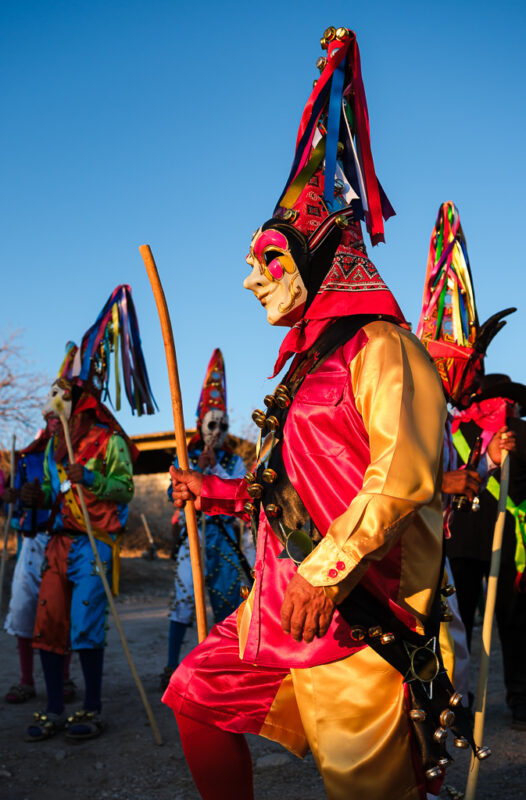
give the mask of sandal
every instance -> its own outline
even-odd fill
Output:
[[[16,684],[10,687],[10,688],[5,696],[5,702],[13,704],[18,704],[23,703],[32,698],[37,694],[33,685]]]
[[[65,737],[71,741],[79,741],[98,737],[106,727],[106,723],[102,719],[100,713],[92,711],[80,710],[71,715],[67,720]]]
[[[35,742],[44,740],[54,736],[64,728],[66,721],[66,713],[64,712],[60,715],[49,712],[35,712],[33,716],[34,718],[34,723],[28,727],[25,742]]]
[[[77,687],[74,681],[70,678],[64,681],[63,692],[63,697],[64,703],[69,703],[74,699],[76,695]]]

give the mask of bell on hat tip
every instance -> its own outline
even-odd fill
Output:
[[[424,721],[426,718],[426,712],[422,709],[412,709],[409,713],[410,718],[414,721]]]
[[[487,746],[478,746],[476,749],[476,756],[479,760],[483,760],[487,758],[491,755],[491,749]]]
[[[319,70],[321,73],[325,67],[327,63],[327,59],[325,57],[321,56],[317,59],[316,64],[316,66]]]
[[[342,41],[348,36],[349,32],[347,28],[343,27],[339,27],[336,31],[335,34],[335,38],[340,41]]]
[[[336,29],[332,26],[330,26],[324,31],[323,38],[328,42],[332,41],[335,38],[336,34]]]
[[[320,44],[322,49],[326,50],[328,46],[328,44],[325,38],[323,36],[320,40]]]

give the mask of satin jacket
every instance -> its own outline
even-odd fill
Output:
[[[283,434],[283,461],[289,477],[324,538],[298,568],[300,574],[314,586],[321,586],[338,604],[360,582],[410,627],[421,630],[437,587],[440,572],[443,537],[441,495],[443,435],[446,412],[439,376],[426,350],[412,334],[390,322],[376,321],[369,323],[304,380],[291,405]],[[362,647],[351,639],[348,625],[336,611],[327,635],[308,644],[295,642],[281,631],[280,609],[287,583],[297,569],[291,560],[276,558],[283,549],[262,512],[259,522],[255,585],[249,597],[238,613],[241,658],[250,662],[272,666],[305,667],[337,660]],[[203,481],[202,508],[206,513],[242,513],[247,497],[245,481],[224,481],[207,475]]]

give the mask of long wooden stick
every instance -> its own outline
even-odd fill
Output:
[[[139,249],[145,265],[152,288],[160,320],[166,356],[171,396],[177,454],[179,465],[183,470],[189,470],[189,464],[180,385],[173,334],[166,300],[152,252],[149,245],[141,245]],[[185,515],[188,537],[192,571],[198,636],[199,642],[203,641],[207,634],[207,627],[204,582],[198,529],[194,501],[187,501],[185,507]]]
[[[474,730],[474,739],[477,746],[482,745],[486,704],[493,622],[501,558],[502,542],[506,516],[506,504],[509,486],[509,474],[510,468],[508,456],[508,451],[502,451],[501,475],[497,517],[492,544],[492,555],[488,580],[486,601],[482,633],[482,646],[477,691],[475,703]],[[480,760],[473,754],[471,760],[470,771],[466,787],[465,800],[475,800]]]
[[[14,503],[10,503],[4,529],[3,545],[0,568],[0,609],[2,604],[5,567],[7,556],[7,551],[8,539],[12,516]],[[15,454],[16,436],[12,435],[12,442],[10,464],[10,488],[14,488],[15,474]]]
[[[162,739],[149,702],[133,661],[117,611],[104,568],[100,558],[93,533],[90,519],[86,505],[81,484],[76,484],[77,491],[83,515],[87,533],[95,560],[98,572],[101,578],[106,595],[121,641],[126,658],[152,728],[157,744],[162,746]],[[64,431],[70,464],[75,462],[75,458],[70,435],[68,421],[58,407],[56,409],[61,421]]]
[[[154,554],[157,552],[157,548],[149,527],[147,520],[143,512],[140,515],[151,549]]]

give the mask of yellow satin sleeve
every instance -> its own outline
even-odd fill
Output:
[[[371,561],[381,560],[403,534],[400,600],[416,616],[425,616],[438,579],[442,539],[441,477],[446,407],[438,374],[427,352],[413,334],[388,322],[376,321],[363,327],[369,340],[349,365],[356,406],[369,436],[370,463],[365,473],[362,487],[346,511],[332,523],[326,536],[300,566],[298,572],[314,586],[324,586],[327,594],[337,602],[342,601],[364,575]]]

